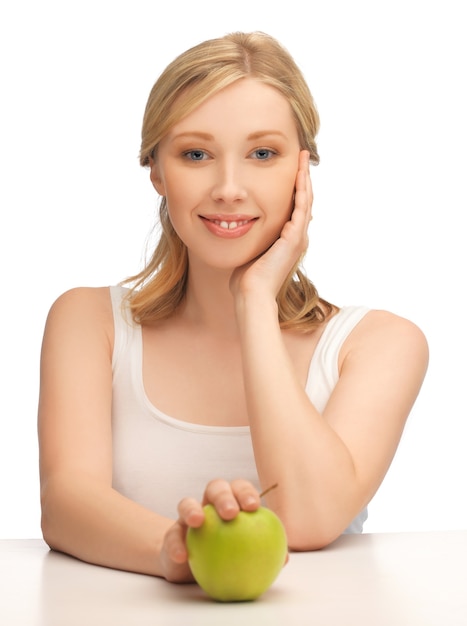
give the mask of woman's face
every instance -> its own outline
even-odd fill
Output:
[[[233,269],[246,263],[265,251],[278,237],[284,224],[290,217],[300,150],[298,134],[289,103],[277,90],[254,79],[241,79],[210,98],[174,126],[159,144],[156,160],[151,162],[151,179],[158,193],[166,197],[167,207],[173,227],[188,249],[191,269],[197,262],[224,269]]]

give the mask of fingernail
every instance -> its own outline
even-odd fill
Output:
[[[229,513],[232,513],[237,511],[238,510],[238,506],[236,504],[232,503],[229,503],[225,505],[224,510]]]
[[[257,499],[253,496],[248,496],[245,500],[245,506],[251,506],[256,504],[257,503]]]

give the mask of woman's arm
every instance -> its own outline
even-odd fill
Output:
[[[108,289],[73,289],[60,297],[52,307],[46,324],[41,359],[41,384],[39,408],[39,429],[42,525],[44,538],[51,548],[68,553],[82,560],[116,568],[184,580],[191,578],[187,564],[169,563],[162,550],[165,535],[175,521],[161,517],[117,493],[112,487],[112,445],[111,428],[113,319]]]
[[[112,445],[111,426],[113,319],[109,291],[104,289],[73,289],[60,297],[52,307],[46,324],[41,359],[41,383],[39,409],[39,429],[42,526],[44,538],[52,549],[65,552],[85,561],[114,568],[160,576],[174,582],[193,581],[183,540],[188,526],[199,526],[205,518],[200,504],[188,499],[180,503],[178,521],[164,518],[121,495],[112,488]],[[258,494],[252,485],[243,481],[229,483],[214,481],[207,486],[203,502],[212,502],[223,519],[233,518],[240,509],[255,510],[260,503]]]
[[[73,555],[83,560],[122,569],[161,575],[159,556],[164,533],[174,522],[160,517],[125,498],[112,489],[112,456],[111,411],[112,378],[111,367],[113,336],[112,311],[108,289],[75,289],[64,294],[53,304],[47,320],[41,356],[41,382],[39,408],[39,429],[42,525],[44,538],[50,547]]]
[[[277,324],[277,314],[268,313],[263,301],[251,303],[250,314],[245,310],[242,325],[245,385],[256,462],[262,487],[278,482],[280,486],[268,495],[267,502],[281,517],[287,529],[290,548],[302,550],[322,547],[337,537],[369,501],[381,483],[397,448],[405,422],[423,380],[427,361],[427,347],[422,333],[411,323],[385,312],[370,312],[354,330],[344,346],[339,380],[323,413],[319,413],[310,401],[298,379]]]
[[[287,223],[279,240],[256,262],[236,272],[232,281],[242,345],[245,388],[257,468],[262,486],[279,482],[279,488],[267,495],[267,502],[281,517],[287,529],[290,547],[299,550],[319,548],[336,538],[369,501],[379,486],[395,453],[405,422],[422,383],[427,365],[428,352],[424,335],[412,323],[386,312],[370,312],[355,328],[341,350],[340,378],[324,412],[320,414],[312,404],[297,376],[278,324],[276,294],[285,277],[306,246],[306,229],[309,221],[312,197],[306,161],[302,160],[297,179],[296,206],[291,221]]]

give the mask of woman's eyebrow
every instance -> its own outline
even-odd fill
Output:
[[[211,134],[199,131],[187,131],[179,133],[172,135],[172,139],[194,138],[204,139],[205,140],[210,141],[214,140],[214,136]]]
[[[281,137],[286,138],[286,135],[282,132],[278,130],[260,130],[252,133],[248,135],[247,139],[252,140],[259,139],[265,136],[271,136],[276,135]]]
[[[178,133],[173,135],[171,139],[197,138],[209,141],[213,141],[215,138],[212,134],[200,131],[194,131],[187,131]],[[266,136],[278,136],[286,138],[286,135],[282,132],[278,130],[270,129],[266,129],[264,130],[260,130],[250,133],[247,137],[248,140],[256,140]]]

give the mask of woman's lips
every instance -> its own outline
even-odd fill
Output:
[[[233,238],[240,237],[247,233],[253,226],[257,218],[252,218],[244,216],[214,216],[212,217],[200,216],[207,229],[214,235],[225,238]]]
[[[222,220],[212,220],[214,223],[220,226],[225,229],[233,229],[248,223],[249,220],[228,221]]]

